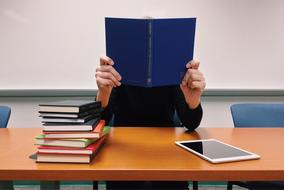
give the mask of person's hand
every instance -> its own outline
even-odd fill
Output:
[[[198,70],[200,62],[195,60],[189,61],[186,65],[187,70],[181,84],[180,83],[180,87],[184,95],[186,101],[190,108],[193,109],[197,108],[200,103],[201,96],[203,92],[206,85],[205,80],[202,73]]]
[[[113,60],[111,58],[107,57],[100,57],[100,66],[96,69],[96,73],[95,75],[98,88],[97,100],[102,101],[103,108],[104,107],[108,104],[108,100],[111,93],[112,88],[121,85],[121,81],[120,83],[121,78],[120,74],[115,70],[113,66],[114,64]]]

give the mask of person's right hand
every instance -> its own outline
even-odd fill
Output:
[[[110,97],[109,96],[113,87],[120,86],[121,84],[121,77],[119,73],[113,68],[114,63],[112,59],[108,57],[100,57],[100,65],[96,70],[96,74],[95,74],[97,86],[98,86],[99,92],[98,92],[102,99],[105,99],[101,97],[103,96],[106,97]]]

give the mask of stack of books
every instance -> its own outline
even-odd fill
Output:
[[[97,119],[100,118],[101,108],[101,103],[100,101],[78,100],[65,100],[61,101],[53,102],[43,104],[39,104],[39,109],[40,117],[42,117],[42,122],[46,128],[50,128],[47,126],[58,126],[57,129],[61,131],[60,126],[65,127],[63,126],[70,125],[83,125],[87,123],[88,124],[96,122]]]
[[[52,162],[75,163],[90,163],[104,142],[109,131],[109,127],[105,125],[105,121],[100,119],[101,106],[101,102],[92,101],[70,100],[65,101],[55,102],[44,104],[40,104],[39,109],[40,117],[42,117],[43,127],[43,133],[36,137],[36,145],[39,145],[37,155],[37,162]]]

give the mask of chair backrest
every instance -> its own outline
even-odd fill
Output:
[[[11,108],[7,106],[0,106],[0,128],[6,128],[10,117],[11,112]]]
[[[284,127],[284,104],[272,104],[252,103],[247,103],[243,104],[235,104],[230,107],[231,109],[231,113],[233,118],[234,126],[237,127]]]

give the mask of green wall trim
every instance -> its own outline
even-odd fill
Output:
[[[17,89],[13,90],[0,90],[0,97],[91,97],[96,95],[97,91],[97,89],[41,89]],[[284,90],[272,89],[267,90],[265,89],[211,89],[206,89],[203,94],[203,96],[284,96]]]

